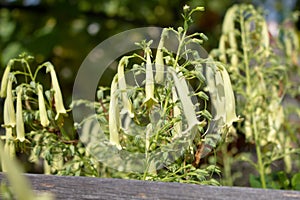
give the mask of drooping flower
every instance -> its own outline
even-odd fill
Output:
[[[173,111],[173,117],[176,118],[181,116],[181,111],[178,105],[177,101],[179,100],[178,97],[176,90],[176,89],[173,85],[172,90],[172,100],[175,105],[174,104]],[[173,128],[175,135],[176,135],[180,136],[182,131],[182,123],[183,122],[179,121],[174,124],[174,130]]]
[[[39,108],[40,120],[41,124],[43,127],[47,127],[48,126],[50,122],[48,118],[46,109],[45,104],[43,93],[43,89],[42,85],[38,84],[37,86],[38,92],[38,102]]]
[[[261,36],[262,36],[261,40],[262,46],[264,49],[264,53],[267,58],[270,54],[270,51],[269,46],[270,42],[268,29],[266,21],[263,19],[261,22],[262,29],[261,32]]]
[[[194,106],[190,97],[189,96],[189,92],[187,83],[184,77],[183,76],[179,77],[178,76],[174,69],[170,68],[169,67],[169,72],[170,72],[174,81],[175,86],[178,92],[178,96],[180,100],[184,114],[188,124],[188,128],[185,132],[190,130],[194,128],[195,126],[199,124],[194,107]]]
[[[112,82],[111,87],[111,91],[110,95],[111,99],[110,98],[109,113],[109,126],[110,138],[110,142],[111,144],[116,146],[118,149],[122,149],[122,148],[119,141],[120,120],[120,114],[118,104],[118,96],[117,87],[118,83],[117,76],[115,76]]]
[[[8,125],[11,119],[10,118],[8,114],[8,107],[6,101],[4,104],[4,122],[6,134],[5,136],[6,140],[5,138],[4,152],[11,158],[15,157],[15,146],[13,142],[13,127],[9,125]],[[2,169],[4,172],[7,171],[7,170],[3,162],[2,163]]]
[[[134,116],[132,105],[132,103],[130,99],[128,97],[127,92],[126,79],[125,81],[124,68],[127,66],[128,62],[128,57],[124,56],[119,62],[118,67],[118,85],[122,95],[122,99],[123,105],[122,113],[128,113],[131,118],[135,117]]]
[[[15,127],[16,123],[15,108],[14,110],[13,96],[12,85],[14,77],[13,75],[10,75],[8,79],[7,87],[7,91],[6,98],[4,104],[4,114],[5,124],[6,126]]]
[[[9,124],[9,121],[8,108],[6,103],[4,103],[4,125],[6,133],[6,139],[8,139],[12,138],[13,131],[11,126],[7,125]]]
[[[226,123],[227,127],[231,126],[233,122],[237,121],[240,119],[236,116],[235,105],[235,99],[229,75],[227,71],[224,66],[220,65],[220,70],[222,77],[224,85],[224,92],[226,104],[225,111],[226,109]]]
[[[230,59],[232,66],[236,67],[238,63],[238,57],[236,51],[238,50],[237,46],[238,47],[236,38],[235,27],[235,16],[238,8],[237,6],[233,6],[228,10],[226,15],[224,21],[222,28],[223,33],[227,34],[227,36],[228,42],[230,47],[233,52]],[[223,37],[220,38],[223,39]]]
[[[7,65],[2,78],[1,85],[0,97],[3,98],[7,97],[6,96],[7,87],[9,76],[9,72],[10,74],[11,67],[14,61],[12,60],[10,60],[8,64],[9,65]]]
[[[155,79],[156,83],[161,84],[163,83],[164,79],[164,67],[163,54],[163,50],[162,50],[164,46],[164,40],[167,34],[167,29],[163,29],[162,33],[161,34],[161,38],[158,46],[156,55],[155,59],[155,70],[156,74],[155,75]]]
[[[15,138],[21,142],[24,142],[25,140],[25,131],[23,118],[22,107],[22,87],[17,87],[17,97],[16,114],[16,128],[17,138]]]
[[[220,54],[219,58],[221,62],[225,63],[227,62],[226,55],[226,47],[227,37],[226,35],[222,35],[219,42],[219,49],[221,54]]]
[[[159,102],[154,98],[154,82],[152,66],[151,59],[151,50],[149,47],[145,49],[146,57],[146,83],[145,88],[146,98],[143,103],[144,104],[149,108],[150,108],[155,104]]]
[[[4,116],[3,121],[4,119],[4,125],[6,133],[5,138],[4,152],[11,158],[15,157],[15,147],[13,141],[13,128],[15,125],[16,124],[15,115],[13,103],[12,94],[12,77],[9,77],[8,82],[7,95],[8,93],[6,100],[5,98],[4,107]],[[2,161],[2,169],[3,171],[7,171],[6,167],[5,166]]]
[[[67,112],[64,106],[63,101],[61,90],[59,84],[54,67],[50,62],[48,62],[44,64],[47,68],[47,72],[50,72],[52,84],[54,92],[55,108],[57,113],[55,117],[55,121],[56,120],[58,119],[60,115],[66,115],[67,113]]]

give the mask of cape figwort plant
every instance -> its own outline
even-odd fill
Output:
[[[141,170],[142,174],[132,173],[126,176],[143,179],[209,184],[218,184],[210,175],[214,172],[220,172],[214,164],[203,169],[199,167],[200,159],[214,149],[222,136],[227,132],[232,123],[238,119],[235,113],[235,101],[228,73],[222,65],[206,57],[202,58],[197,48],[208,38],[202,33],[187,34],[192,19],[191,15],[196,11],[203,11],[203,6],[192,9],[185,5],[183,11],[184,25],[176,30],[172,28],[166,28],[162,31],[160,41],[154,57],[154,52],[151,48],[152,41],[143,41],[137,44],[144,51],[121,58],[118,65],[117,72],[112,81],[110,88],[100,87],[98,93],[98,103],[92,105],[84,100],[76,101],[73,105],[82,103],[88,106],[95,106],[98,119],[104,135],[94,135],[90,136],[93,132],[93,125],[87,118],[78,126],[83,136],[83,140],[90,141],[88,147],[93,152],[98,151],[102,156],[106,154],[111,163],[107,165],[120,170],[133,169]],[[111,158],[111,151],[119,155],[128,152],[122,159],[122,167],[112,163],[120,157]],[[175,36],[177,44],[175,52],[171,51],[168,39]],[[110,90],[110,95],[105,96],[106,90]]]
[[[278,48],[271,45],[266,21],[260,12],[255,9],[252,5],[242,5],[235,5],[228,10],[224,20],[219,48],[211,53],[212,57],[216,58],[223,63],[227,63],[227,68],[231,75],[234,89],[237,95],[238,102],[237,107],[238,111],[244,119],[237,127],[237,131],[245,134],[246,141],[255,145],[257,160],[256,162],[243,156],[243,159],[248,161],[259,172],[261,187],[267,188],[266,174],[270,173],[272,163],[279,159],[284,159],[287,172],[291,170],[291,154],[298,151],[292,145],[290,136],[284,132],[283,125],[285,117],[285,113],[281,103],[287,88],[287,72],[289,65],[287,61],[277,54],[283,54],[284,52],[278,52]],[[232,161],[228,154],[226,145],[222,149],[223,153],[224,175],[228,185],[232,185],[231,165]]]
[[[11,59],[8,63],[1,81],[1,98],[5,98],[3,113],[4,124],[2,125],[5,129],[5,134],[0,138],[5,141],[4,148],[5,153],[12,159],[16,156],[16,153],[26,155],[29,161],[38,166],[42,164],[45,174],[81,175],[90,176],[99,176],[99,163],[92,158],[84,148],[82,144],[72,134],[65,131],[64,124],[64,119],[67,115],[67,111],[64,106],[59,84],[54,67],[49,61],[38,66],[35,71],[31,71],[34,67],[30,64],[33,58],[22,53],[19,58]],[[40,82],[40,77],[44,68],[50,74],[51,85],[46,82]],[[7,171],[5,160],[2,164],[2,171]]]
[[[36,148],[37,140],[39,133],[41,133],[40,138],[42,141],[46,135],[51,133],[55,135],[54,130],[56,131],[63,132],[63,117],[58,115],[67,113],[63,106],[60,89],[53,66],[48,62],[39,66],[33,74],[29,63],[32,58],[25,55],[21,55],[20,58],[11,59],[6,67],[1,86],[1,97],[5,98],[4,105],[4,122],[3,126],[6,131],[6,135],[1,138],[5,140],[5,151],[11,158],[15,157],[15,152],[27,152],[27,149],[31,147]],[[47,68],[51,75],[52,88],[49,87],[49,90],[43,92],[43,88],[41,84],[37,82],[37,76],[42,68]],[[50,162],[49,157],[41,157]],[[7,170],[4,165],[1,170],[5,171]],[[47,95],[47,101],[45,101],[44,95]],[[53,117],[56,111],[57,117]],[[35,153],[33,150],[31,153]],[[39,152],[40,154],[43,150]]]

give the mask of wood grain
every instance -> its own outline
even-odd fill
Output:
[[[240,199],[245,200],[264,200],[278,199],[282,200],[289,199],[300,199],[300,192],[296,191],[274,190],[267,190],[250,188],[232,187],[225,187],[205,186],[190,184],[157,182],[132,180],[114,179],[82,177],[62,176],[57,176],[34,174],[25,174],[25,176],[29,178],[35,191],[38,192],[45,191],[53,193],[57,199],[103,199],[108,200],[131,199],[177,199],[218,200]],[[0,172],[0,181],[5,180],[5,175]]]

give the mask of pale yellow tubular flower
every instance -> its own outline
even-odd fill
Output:
[[[245,132],[246,140],[248,141],[252,141],[254,137],[253,138],[253,133],[250,121],[248,120],[250,119],[245,119]]]
[[[169,68],[169,71],[172,75],[176,89],[177,89],[179,98],[182,105],[183,111],[187,121],[188,125],[188,129],[184,131],[185,133],[188,131],[192,130],[195,126],[199,124],[199,122],[196,115],[194,106],[189,96],[189,92],[187,82],[186,82],[184,77],[182,76],[178,78],[178,76],[173,68]]]
[[[6,124],[4,124],[12,127],[12,128],[15,127],[16,123],[16,119],[14,106],[13,97],[12,87],[13,79],[14,78],[12,74],[10,77],[9,75],[7,86],[7,93],[6,98],[4,104],[4,106],[6,110],[5,115],[6,113],[5,119],[6,117]]]
[[[219,60],[224,63],[227,63],[226,54],[226,45],[227,37],[226,35],[222,35],[219,42],[219,49],[221,53],[220,57],[219,55]]]
[[[235,68],[237,67],[238,63],[237,48],[237,44],[235,35],[234,31],[232,31],[228,33],[229,35],[229,43],[231,50],[233,50],[230,60],[231,65]]]
[[[66,115],[67,113],[67,112],[64,106],[63,101],[62,95],[59,84],[54,67],[50,62],[48,62],[44,64],[47,68],[47,72],[50,72],[52,84],[54,92],[55,108],[57,113],[55,117],[55,121],[56,120],[58,119],[60,115]]]
[[[51,175],[51,167],[45,159],[44,158],[43,166],[44,170],[44,174],[49,175]]]
[[[109,126],[110,138],[110,142],[111,144],[116,146],[118,149],[122,149],[119,139],[120,121],[120,115],[118,105],[118,94],[117,89],[118,83],[117,76],[115,76],[112,82],[111,87],[111,91],[110,95],[111,99],[110,98],[109,113]]]
[[[4,152],[10,159],[14,159],[16,157],[15,146],[14,142],[13,141],[11,137],[10,139],[6,139],[6,141],[4,145]],[[7,172],[9,169],[5,163],[1,163],[2,165],[2,170],[3,172]]]
[[[24,142],[25,140],[25,131],[23,118],[22,107],[22,87],[18,87],[16,88],[17,94],[16,117],[16,128],[17,138],[15,138],[21,142]]]
[[[38,94],[38,102],[39,108],[40,120],[41,124],[43,127],[47,127],[48,126],[50,122],[48,118],[45,104],[43,93],[43,89],[42,85],[38,84],[37,86]]]
[[[280,136],[280,129],[282,126],[284,122],[284,113],[282,105],[280,103],[280,99],[277,95],[277,88],[274,86],[271,91],[272,91],[273,100],[269,103],[268,109],[269,111],[267,116],[268,116],[269,131],[267,139],[271,142],[276,143],[278,139],[278,136]]]
[[[289,173],[292,171],[293,162],[292,157],[289,151],[290,151],[289,148],[291,146],[292,142],[290,137],[285,137],[285,138],[281,140],[284,141],[285,144],[284,145],[285,157],[284,155],[285,170],[288,174]],[[283,135],[282,133],[281,135]]]
[[[127,91],[127,87],[124,72],[124,68],[127,66],[128,62],[129,57],[125,56],[119,61],[118,68],[118,85],[122,95],[122,99],[123,105],[122,113],[128,113],[131,118],[135,117],[134,116],[132,104],[131,100],[128,98]]]
[[[158,46],[156,55],[155,59],[155,70],[156,74],[155,75],[155,79],[156,83],[161,84],[163,83],[164,79],[164,65],[163,54],[163,50],[162,50],[164,46],[164,40],[168,30],[164,28],[161,34],[161,38]]]
[[[8,111],[8,106],[6,105],[8,105],[7,101],[4,102],[4,106],[3,110],[4,108],[3,115],[4,115],[3,117],[6,133],[6,140],[7,142],[9,138],[10,140],[13,136],[12,137],[13,133],[12,127],[8,125],[10,122]]]
[[[234,27],[235,21],[235,17],[238,7],[236,6],[234,6],[229,9],[228,10],[224,19],[224,22],[222,28],[222,32],[228,36],[228,40],[230,48],[234,51],[237,51],[237,43],[234,30],[235,30],[235,25]],[[236,67],[238,63],[238,57],[236,53],[234,52],[231,57],[230,63],[231,61],[232,66]],[[222,59],[221,61],[223,62]],[[222,40],[222,37],[221,38]]]
[[[143,103],[144,105],[145,103],[147,107],[150,108],[155,104],[159,103],[158,102],[154,97],[154,84],[153,73],[151,59],[151,50],[148,46],[145,51],[146,55],[146,83],[145,88],[146,98]]]
[[[212,109],[211,112],[214,116],[214,120],[218,120],[222,119],[222,122],[225,123],[226,113],[225,107],[226,107],[224,92],[224,83],[221,74],[220,70],[217,70],[215,64],[211,58],[210,60],[211,64],[207,64],[206,75],[206,79],[208,90],[210,94],[211,106]]]
[[[177,103],[178,99],[179,101],[178,96],[176,90],[176,89],[173,85],[172,90],[172,100],[175,105],[174,104],[173,111],[173,117],[176,118],[181,116],[181,111]],[[181,120],[179,121],[174,124],[174,128],[173,129],[174,135],[176,135],[180,136],[182,133],[182,122]]]
[[[53,155],[53,159],[51,168],[52,168],[56,171],[61,171],[59,170],[63,169],[64,162],[63,153],[57,153]]]
[[[228,11],[226,13],[223,24],[222,28],[222,32],[226,34],[234,31],[234,23],[235,23],[234,21],[237,9],[239,8],[237,7],[239,6],[235,5],[228,9]]]
[[[231,65],[235,68],[233,69],[237,69],[239,61],[238,59],[238,55],[237,54],[233,54],[231,58]]]
[[[233,122],[237,121],[239,119],[236,115],[235,106],[235,99],[231,84],[230,78],[228,73],[225,68],[221,64],[222,69],[221,70],[221,74],[223,79],[224,85],[224,89],[226,105],[226,123],[227,127],[229,127],[231,126]]]
[[[261,38],[262,36],[261,41],[262,46],[264,49],[265,55],[267,58],[270,54],[269,44],[270,44],[269,38],[269,34],[267,24],[265,20],[265,19],[262,18],[261,21],[262,19],[261,24],[262,27]]]
[[[7,87],[9,76],[9,72],[10,74],[11,67],[14,62],[13,60],[10,60],[8,64],[9,65],[7,65],[2,78],[1,85],[0,97],[3,98],[7,97],[6,96]]]
[[[8,113],[8,109],[9,109],[7,105],[8,105],[6,100],[4,104],[4,122],[6,134],[5,139],[6,137],[5,141],[4,150],[7,155],[11,158],[14,158],[15,156],[15,147],[13,141],[13,129],[9,124],[11,119],[10,118]],[[7,171],[6,166],[5,166],[2,161],[2,169],[4,172]]]

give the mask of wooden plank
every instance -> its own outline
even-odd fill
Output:
[[[99,178],[83,177],[61,176],[42,175],[33,174],[25,174],[30,180],[34,189],[38,192],[45,191],[53,193],[56,197],[56,199],[107,199],[115,200],[124,199],[175,199],[220,200],[238,199],[249,200],[264,200],[278,199],[282,200],[289,199],[300,199],[300,192],[296,191],[274,190],[267,190],[250,188],[234,187],[226,187],[204,186],[192,184],[170,183],[145,181],[114,179]],[[0,172],[0,180],[5,179],[4,174]]]

